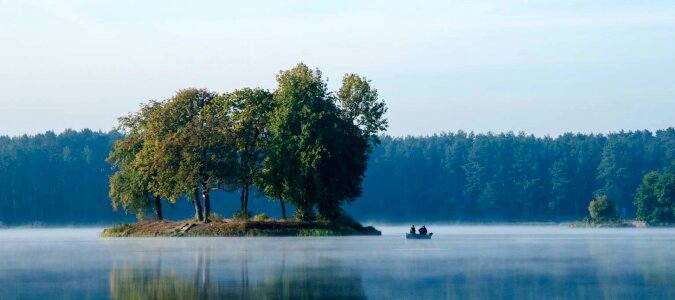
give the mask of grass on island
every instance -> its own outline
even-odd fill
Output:
[[[619,219],[599,221],[594,221],[590,218],[586,218],[581,221],[571,222],[566,224],[572,228],[640,228],[655,227],[659,228],[668,227],[675,227],[675,224],[669,223],[651,223],[643,221],[637,220],[631,220]]]
[[[258,236],[335,236],[358,235],[381,235],[381,232],[370,226],[365,227],[346,216],[337,222],[319,221],[301,221],[292,219],[284,220],[265,218],[243,219],[217,219],[207,223],[196,222],[192,220],[176,221],[142,221],[130,224],[121,224],[104,230],[100,236],[105,237],[179,237],[183,236],[190,237],[210,236],[225,237]],[[188,230],[181,230],[188,226]]]
[[[644,222],[632,220],[615,219],[601,220],[594,220],[590,218],[585,218],[581,221],[579,221],[568,223],[568,226],[572,228],[619,228],[642,227],[648,227]]]

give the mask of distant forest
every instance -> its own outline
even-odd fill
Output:
[[[605,194],[614,202],[621,217],[635,216],[634,194],[644,175],[651,171],[666,170],[675,160],[675,129],[669,128],[664,130],[619,132],[605,135],[565,134],[556,138],[536,137],[522,133],[482,134],[460,132],[421,137],[394,138],[385,136],[370,157],[363,186],[363,196],[345,208],[348,213],[359,220],[399,222],[468,221],[555,221],[580,219],[587,215],[588,202],[596,195]],[[108,176],[112,174],[111,166],[105,161],[114,142],[122,137],[121,133],[68,130],[60,134],[49,132],[32,136],[0,137],[0,223],[7,225],[39,223],[46,224],[107,224],[133,220],[134,216],[112,211],[108,193]],[[239,193],[218,192],[212,199],[215,211],[235,210],[239,204]],[[278,216],[278,204],[270,203],[256,192],[251,194],[260,198],[252,202],[251,211]],[[176,203],[186,209],[166,208],[165,217],[171,219],[186,219],[192,217],[187,200]]]

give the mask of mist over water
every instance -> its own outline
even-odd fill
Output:
[[[384,233],[382,237],[233,238],[99,238],[100,228],[40,229],[0,229],[0,299],[57,298],[168,299],[175,298],[209,298],[296,299],[300,298],[391,299],[505,298],[510,299],[659,299],[675,297],[675,228],[628,229],[572,229],[560,226],[444,226],[425,224],[434,235],[431,240],[405,240],[404,235],[409,226],[377,226]]]

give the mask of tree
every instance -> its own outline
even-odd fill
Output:
[[[335,107],[329,96],[326,85],[322,78],[320,70],[312,70],[302,63],[292,69],[282,72],[277,76],[278,88],[274,94],[275,108],[270,125],[270,131],[273,136],[273,143],[276,150],[275,158],[286,160],[283,164],[267,161],[267,169],[283,166],[283,170],[274,172],[283,175],[284,197],[295,205],[298,217],[302,219],[310,219],[313,214],[313,208],[319,198],[324,196],[323,186],[319,180],[318,168],[322,155],[326,155],[324,143],[328,137],[323,135],[327,124],[326,119],[330,113],[335,113]]]
[[[163,108],[163,113],[156,124],[156,135],[162,143],[160,154],[162,158],[157,162],[160,166],[162,182],[160,186],[174,197],[185,195],[195,203],[195,220],[209,222],[210,206],[209,190],[231,180],[235,158],[231,134],[228,129],[228,118],[213,103],[217,95],[205,89],[186,89],[180,91],[171,99],[166,102]],[[204,200],[204,208],[203,213],[200,201],[200,186]]]
[[[273,95],[269,92],[260,88],[253,89],[245,88],[221,95],[217,100],[222,102],[222,107],[228,108],[223,113],[229,117],[231,126],[232,134],[238,158],[237,179],[233,187],[241,189],[241,211],[244,215],[248,214],[249,189],[259,176],[264,155],[270,139],[268,130],[270,114],[274,108]]]
[[[326,197],[319,198],[318,209],[321,215],[332,220],[337,219],[342,213],[341,207],[343,203],[353,201],[362,194],[362,183],[367,166],[367,162],[374,146],[380,143],[379,134],[387,128],[387,120],[383,117],[387,109],[385,103],[378,98],[377,90],[370,86],[370,81],[365,78],[355,74],[348,74],[343,77],[342,85],[337,94],[337,110],[340,117],[332,120],[333,126],[329,126],[326,130],[329,137],[325,143],[327,154],[322,161],[320,173],[323,177],[322,181],[326,187]],[[331,119],[336,116],[328,114],[327,119]]]
[[[648,131],[637,131],[633,132],[624,132],[609,135],[603,151],[602,158],[598,167],[598,174],[597,179],[601,181],[602,186],[596,193],[607,195],[617,203],[622,215],[632,215],[635,211],[632,204],[634,197],[633,193],[644,175],[650,171],[655,169],[658,163],[658,155],[651,155],[653,138],[652,133]]]
[[[331,220],[337,219],[342,213],[341,206],[345,203],[351,202],[361,195],[362,191],[361,184],[363,180],[371,147],[366,136],[351,121],[335,118],[333,126],[327,128],[325,133],[328,138],[324,139],[325,154],[323,154],[317,168],[321,185],[325,190],[325,196],[318,198],[317,204],[320,215]]]
[[[572,158],[565,153],[562,158],[554,162],[550,170],[551,181],[550,196],[548,204],[549,209],[558,213],[561,211],[561,207],[564,205],[571,207],[570,203],[574,197],[573,194],[574,190],[572,180],[572,168],[574,167]]]
[[[675,168],[671,167],[671,170],[662,174],[658,172],[651,172],[644,176],[642,182],[635,192],[635,198],[634,203],[637,209],[637,219],[652,223],[671,223],[675,221],[675,172]]]
[[[595,221],[607,221],[616,219],[616,209],[612,201],[605,195],[600,195],[590,202],[588,208],[591,218]]]
[[[496,175],[499,162],[495,156],[495,138],[492,134],[476,136],[470,148],[464,168],[466,176],[466,184],[464,188],[463,196],[465,200],[464,209],[469,215],[476,217],[481,215],[485,216],[485,213],[494,211],[493,207],[496,203],[493,180],[494,173]],[[483,192],[490,186],[489,192]]]
[[[110,187],[109,194],[114,210],[121,206],[126,213],[136,213],[137,219],[142,220],[148,208],[150,208],[151,204],[149,200],[149,192],[147,191],[145,183],[141,177],[136,173],[131,170],[125,170],[123,171],[118,171],[110,177]],[[156,206],[156,220],[162,220],[161,203]]]
[[[466,217],[464,202],[462,196],[466,182],[466,173],[464,166],[467,160],[468,151],[473,138],[461,130],[455,134],[450,133],[441,137],[440,141],[446,140],[446,143],[439,142],[446,145],[442,148],[443,154],[441,160],[443,168],[437,172],[443,175],[440,175],[439,190],[441,196],[436,198],[446,198],[441,202],[439,210],[453,218],[459,218]]]
[[[295,68],[282,72],[277,76],[278,88],[274,94],[275,107],[270,124],[270,132],[273,138],[270,142],[270,156],[264,162],[265,167],[263,173],[267,183],[262,185],[262,190],[281,199],[285,198],[296,206],[299,218],[306,219],[313,217],[313,210],[316,205],[321,215],[329,219],[336,219],[341,213],[341,204],[353,200],[361,194],[361,185],[368,158],[373,146],[379,142],[378,133],[386,127],[386,120],[381,117],[387,109],[377,97],[377,91],[370,88],[368,81],[364,78],[351,74],[346,76],[337,98],[329,92],[319,70],[312,70],[303,64],[298,64]],[[337,106],[339,100],[342,107]]]
[[[126,138],[116,141],[111,152],[106,160],[113,165],[113,168],[117,168],[117,172],[110,177],[110,185],[109,196],[115,209],[121,205],[126,212],[135,212],[140,219],[150,205],[149,196],[152,196],[156,220],[161,221],[163,217],[161,207],[161,193],[153,188],[157,179],[157,171],[148,153],[153,153],[153,144],[148,133],[148,123],[156,114],[162,104],[152,100],[149,104],[141,106],[139,112],[119,119],[119,129],[127,134]]]
[[[358,126],[364,136],[374,145],[379,144],[379,134],[387,129],[388,125],[388,121],[384,116],[387,110],[385,103],[379,99],[377,90],[370,86],[370,80],[355,74],[346,74],[343,78],[342,85],[337,94],[342,110],[344,117]]]
[[[663,211],[663,209],[657,209],[659,206],[658,196],[656,194],[656,190],[661,178],[659,172],[650,172],[643,177],[643,180],[636,190],[634,203],[637,209],[636,219],[652,223],[660,223],[663,216],[658,213]]]
[[[284,200],[284,193],[286,187],[285,180],[289,177],[284,173],[288,171],[285,163],[287,159],[283,155],[282,144],[280,140],[273,139],[267,144],[265,152],[266,154],[262,163],[263,167],[259,175],[256,179],[256,186],[270,199],[278,199],[280,203],[283,219],[287,218],[286,208]]]

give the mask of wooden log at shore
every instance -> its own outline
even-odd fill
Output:
[[[185,223],[184,225],[180,227],[179,231],[182,233],[185,233],[191,229],[191,228],[196,225],[192,223]]]

